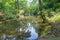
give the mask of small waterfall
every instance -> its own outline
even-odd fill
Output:
[[[31,36],[26,39],[28,40],[36,40],[38,37],[38,33],[37,33],[35,28],[30,24],[32,23],[28,23],[27,25],[28,27],[26,31],[26,32],[29,31]]]

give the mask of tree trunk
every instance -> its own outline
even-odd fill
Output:
[[[15,1],[15,5],[16,13],[18,13],[20,12],[16,10],[19,10],[19,1],[17,0]]]
[[[39,0],[39,7],[40,13],[42,20],[43,23],[47,23],[46,22],[45,14],[43,14],[43,0]]]

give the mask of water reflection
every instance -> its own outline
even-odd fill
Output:
[[[3,37],[2,35],[1,40],[32,40],[37,40],[38,36],[38,33],[37,33],[35,28],[30,24],[32,23],[27,23],[27,28],[23,30],[22,28],[19,28],[19,30],[17,30],[22,32],[23,31],[26,33],[30,33],[27,35],[31,35],[29,37],[25,37],[25,39],[23,39],[23,36],[22,39],[21,38],[21,36],[19,35],[15,36],[11,35],[7,35],[3,34]]]

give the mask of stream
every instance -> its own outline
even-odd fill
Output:
[[[32,24],[31,23],[27,23],[27,27],[26,30],[24,30],[25,33],[29,33],[28,36],[30,33],[30,36],[25,38],[26,39],[21,38],[23,39],[20,39],[20,37],[18,37],[11,35],[7,35],[3,34],[1,37],[1,40],[36,40],[38,39],[38,33],[36,31],[36,27],[32,26]],[[19,31],[23,31],[23,29],[21,28],[19,28]]]

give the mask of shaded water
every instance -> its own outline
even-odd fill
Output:
[[[21,38],[11,35],[7,35],[3,34],[3,37],[2,35],[1,40],[37,40],[38,36],[38,33],[37,33],[35,28],[30,24],[32,23],[27,23],[27,27],[26,30],[24,30],[21,28],[20,27],[19,31],[25,31],[23,32],[28,33],[29,32],[28,36],[30,33],[30,36],[24,39],[19,39]]]

